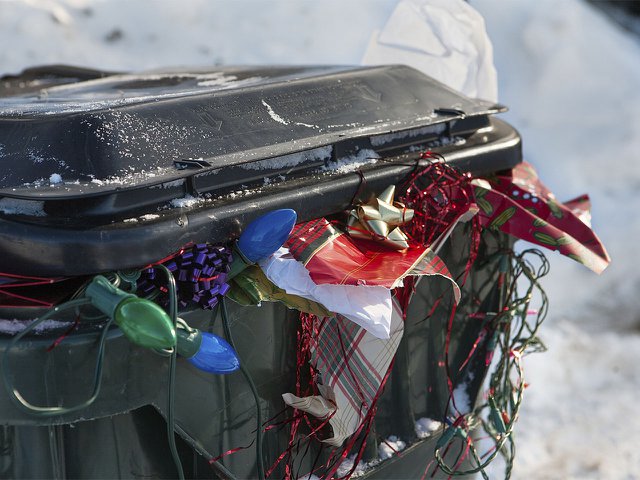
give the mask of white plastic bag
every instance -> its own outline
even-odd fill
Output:
[[[392,64],[405,64],[417,69],[458,91],[470,97],[493,101],[497,101],[497,75],[493,62],[493,49],[486,32],[484,20],[480,14],[463,0],[401,0],[382,30],[374,32],[362,61],[363,65]]]

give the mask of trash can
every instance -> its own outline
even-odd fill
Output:
[[[442,156],[450,167],[481,177],[511,169],[521,162],[521,138],[511,126],[494,116],[506,108],[488,102],[468,99],[405,65],[373,67],[280,67],[161,71],[127,74],[60,67],[40,67],[0,81],[0,305],[2,353],[24,325],[84,291],[94,275],[117,276],[133,292],[146,278],[146,268],[194,245],[230,245],[251,221],[274,209],[294,209],[300,223],[341,214],[361,199],[403,182],[424,160],[425,150]],[[177,478],[165,421],[173,413],[179,458],[187,478],[258,478],[256,441],[260,443],[263,468],[273,478],[307,476],[326,461],[330,447],[319,442],[292,446],[285,418],[292,415],[281,394],[296,391],[300,312],[275,302],[246,307],[226,300],[226,319],[240,363],[255,385],[262,424],[256,425],[256,399],[243,372],[215,376],[177,358],[173,400],[167,393],[171,364],[167,356],[132,343],[119,327],[105,327],[105,320],[78,319],[77,310],[63,311],[20,340],[2,360],[13,387],[31,405],[58,407],[81,404],[92,395],[98,351],[104,331],[101,389],[86,408],[46,415],[19,408],[6,389],[0,389],[2,478]],[[451,318],[451,284],[445,277],[418,283],[404,322],[404,333],[377,406],[361,461],[368,462],[391,435],[403,440],[408,448],[386,462],[369,462],[369,478],[420,478],[428,471],[448,476],[429,462],[445,427],[420,438],[415,428],[420,419],[446,419],[454,387],[464,381],[467,402],[474,404],[487,373],[490,341],[475,313],[498,311],[506,294],[502,286],[503,252],[510,250],[513,240],[501,231],[483,231],[472,268],[467,270],[472,225],[460,224],[437,251],[455,280],[466,276],[459,305]],[[179,314],[190,326],[225,337],[220,301],[208,308],[190,301],[178,305]],[[296,471],[287,473],[277,458],[289,449]],[[443,455],[455,463],[460,456],[453,448]]]

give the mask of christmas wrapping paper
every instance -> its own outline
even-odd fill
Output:
[[[358,325],[339,315],[313,319],[318,332],[317,341],[311,350],[310,362],[318,371],[318,388],[321,395],[300,398],[290,393],[282,394],[286,404],[309,413],[321,420],[327,420],[332,429],[332,436],[321,441],[333,446],[339,446],[350,436],[357,431],[379,394],[380,388],[394,357],[403,334],[404,323],[401,309],[395,298],[392,302],[390,334],[388,339],[379,339]]]
[[[479,216],[482,227],[503,231],[516,237],[559,252],[580,263],[599,274],[610,264],[610,259],[603,245],[589,225],[589,201],[587,196],[582,196],[563,205],[556,200],[554,195],[541,183],[531,164],[524,162],[517,166],[507,175],[501,175],[481,181],[472,181],[476,203],[480,209]]]
[[[337,228],[324,218],[299,224],[295,226],[286,244],[293,256],[306,266],[315,284],[370,285],[377,285],[391,289],[402,285],[403,278],[410,275],[430,276],[434,275],[443,276],[451,281],[456,301],[460,299],[460,290],[453,280],[446,266],[438,256],[428,248],[413,243],[406,249],[401,251],[391,250],[378,242],[361,239],[355,240]]]

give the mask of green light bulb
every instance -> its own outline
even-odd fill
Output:
[[[176,346],[177,341],[175,328],[170,318],[164,310],[156,304],[148,300],[142,299],[133,294],[129,294],[115,287],[105,277],[96,276],[88,286],[85,294],[91,301],[93,306],[114,320],[130,341],[145,348],[160,349],[172,348]]]
[[[171,348],[175,346],[177,341],[175,329],[170,318],[162,308],[150,301],[136,297],[126,299],[117,305],[114,314],[114,320],[128,338],[134,343],[146,348],[159,349]]]

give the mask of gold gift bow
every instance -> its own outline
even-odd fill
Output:
[[[377,241],[390,248],[398,250],[403,250],[409,247],[407,235],[399,227],[411,221],[414,215],[414,210],[406,208],[401,202],[394,202],[395,186],[391,185],[382,192],[378,197],[374,197],[366,204],[361,205],[350,211],[347,223],[347,231],[352,238],[357,238]]]

